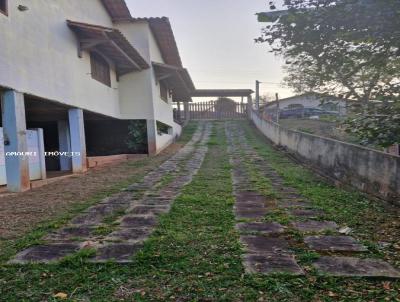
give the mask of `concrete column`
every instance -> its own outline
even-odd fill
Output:
[[[36,129],[36,130],[38,134],[38,146],[39,151],[40,167],[41,171],[42,179],[46,179],[47,177],[47,173],[45,159],[45,153],[44,140],[44,136],[43,129],[40,128]]]
[[[71,109],[68,111],[69,119],[69,127],[71,147],[71,152],[73,152],[72,161],[72,169],[73,173],[79,173],[87,171],[86,151],[86,147],[84,126],[83,109]]]
[[[182,121],[181,110],[181,103],[179,100],[177,103],[177,107],[178,121],[180,122]]]
[[[148,150],[148,154],[151,155],[155,155],[157,152],[157,143],[156,145],[157,130],[156,121],[154,120],[147,120],[147,132]]]
[[[4,150],[6,154],[9,152],[15,152],[24,153],[28,151],[27,143],[26,128],[25,106],[24,101],[24,95],[16,91],[10,90],[4,93],[2,100],[2,116],[4,136]],[[30,189],[29,164],[29,159],[27,156],[19,155],[13,156],[6,156],[5,161],[6,165],[7,185],[8,190],[12,192],[22,192]]]
[[[184,107],[185,123],[184,122],[185,125],[189,122],[190,118],[189,105],[188,101],[185,101],[184,103]]]
[[[251,95],[247,97],[247,110],[248,118],[251,119],[251,116],[253,108],[253,104]]]
[[[59,147],[59,151],[62,152],[66,152],[70,153],[71,151],[71,142],[70,131],[68,123],[68,121],[58,121],[58,127]],[[72,169],[72,158],[69,156],[65,156],[61,155],[60,158],[60,170],[63,171],[71,171]]]

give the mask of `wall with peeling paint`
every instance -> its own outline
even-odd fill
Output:
[[[377,151],[357,145],[287,129],[280,127],[278,124],[265,120],[252,110],[250,114],[250,118],[256,127],[270,140],[275,144],[285,148],[297,157],[313,167],[320,172],[341,183],[351,185],[362,191],[393,202],[400,204],[400,157]]]

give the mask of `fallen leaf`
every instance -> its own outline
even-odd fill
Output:
[[[345,234],[347,235],[351,233],[352,231],[352,229],[348,227],[344,227],[340,229],[337,231],[341,234]]]
[[[337,297],[337,294],[333,293],[335,292],[329,291],[328,294],[329,297]]]
[[[391,286],[390,288],[391,283],[389,282],[383,282],[383,288],[386,290],[391,290]]]
[[[56,294],[55,293],[54,298],[58,298],[63,300],[67,299],[68,295],[66,293],[60,292]]]

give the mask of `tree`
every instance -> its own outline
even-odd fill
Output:
[[[307,92],[312,91],[359,101],[362,113],[369,114],[383,115],[388,112],[384,110],[385,106],[371,106],[370,100],[379,101],[399,102],[400,97],[400,1],[396,0],[285,0],[284,5],[287,10],[259,14],[259,18],[271,23],[264,28],[261,36],[255,41],[269,44],[272,52],[285,58],[287,76],[285,80],[287,84],[298,92]],[[391,131],[387,127],[383,127],[380,131]]]
[[[147,128],[146,121],[144,120],[131,120],[128,126],[128,135],[126,140],[126,144],[130,150],[130,151],[135,152],[146,152],[147,146]]]
[[[223,97],[221,97],[216,101],[215,106],[215,110],[218,112],[235,112],[236,110],[236,105],[235,101],[229,98]]]
[[[275,96],[273,94],[269,93],[266,93],[264,94],[259,97],[260,99],[260,106],[265,105],[270,102],[274,101],[275,100]]]
[[[363,144],[375,144],[386,148],[396,143],[400,143],[400,102],[392,103],[383,102],[376,104],[373,106],[369,106],[361,113],[359,113],[353,118],[346,120],[347,127],[347,131],[356,135],[361,139]]]

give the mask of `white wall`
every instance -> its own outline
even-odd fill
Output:
[[[172,142],[176,135],[180,135],[181,127],[174,122],[173,115],[172,99],[170,96],[167,103],[161,99],[159,82],[157,83],[155,74],[152,67],[144,72],[130,74],[120,78],[120,91],[121,117],[128,119],[154,119],[170,126],[173,130],[171,134],[156,135],[156,143],[158,151],[162,150]],[[160,50],[149,26],[147,22],[143,21],[144,22],[126,23],[117,24],[116,26],[128,39],[149,63],[153,62],[164,63]]]
[[[117,27],[149,63],[153,61],[163,63],[162,56],[147,22],[113,24],[110,17],[99,0],[84,1],[80,0],[25,0],[13,1],[9,0],[9,17],[0,13],[0,86],[14,89],[18,91],[109,116],[125,119],[155,119],[173,127],[173,119],[172,102],[166,103],[161,100],[153,69],[123,75],[117,83],[115,72],[111,71],[112,85],[109,87],[91,78],[90,55],[84,51],[82,59],[77,56],[77,40],[75,35],[66,24],[67,19],[75,21],[110,27]],[[175,135],[166,135],[170,138],[157,137],[157,147],[162,148]],[[22,12],[17,9],[17,5],[24,5],[28,7],[28,11]]]
[[[259,130],[270,140],[275,144],[283,147],[290,152],[306,163],[308,167],[312,167],[330,178],[338,181],[346,185],[351,185],[360,190],[384,199],[390,200],[400,204],[400,188],[399,184],[400,174],[400,157],[352,144],[310,134],[284,128],[275,123],[265,120],[256,111],[250,110],[250,119]]]
[[[131,73],[120,78],[120,106],[121,118],[126,119],[154,119],[154,110],[152,84],[153,74],[152,68],[143,71]],[[150,31],[149,25],[145,22],[137,22],[133,23],[120,23],[115,25],[124,35],[128,40],[139,52],[148,63],[151,62],[149,41]]]
[[[154,119],[154,108],[152,99],[153,99],[151,82],[152,76],[152,70],[150,69],[144,71],[128,74],[120,78],[120,115],[122,119]]]
[[[321,108],[323,104],[321,103],[321,99],[316,97],[315,95],[302,95],[304,96],[292,97],[294,98],[280,100],[279,103],[280,109],[284,109],[289,107],[290,105],[299,104],[303,105],[306,108]],[[328,101],[325,103],[331,102],[339,105],[338,107],[340,114],[346,114],[346,101],[339,100],[335,99],[331,100],[333,101]],[[267,106],[267,109],[273,109],[277,108],[277,105],[278,104],[274,103]]]
[[[112,84],[111,88],[91,78],[90,71],[90,59],[86,52],[82,58],[77,57],[77,43],[74,33],[67,27],[66,19],[106,26],[112,26],[111,20],[100,0],[87,1],[75,0],[20,0],[18,1],[9,1],[9,16],[0,14],[0,39],[1,43],[0,52],[0,86],[11,88],[26,93],[115,117],[119,116],[118,86],[114,71],[112,75]],[[30,10],[22,12],[17,9],[17,5],[26,5]]]
[[[153,99],[155,111],[155,119],[164,123],[172,127],[172,131],[170,135],[165,134],[157,137],[157,145],[165,146],[165,141],[172,142],[176,135],[180,136],[180,126],[175,123],[173,117],[173,106],[172,97],[168,95],[168,103],[161,99],[160,90],[160,85],[156,81],[154,73],[153,74],[152,84],[153,90]],[[150,32],[149,42],[149,46],[151,61],[161,63],[165,63],[162,56],[155,39],[152,33]]]

